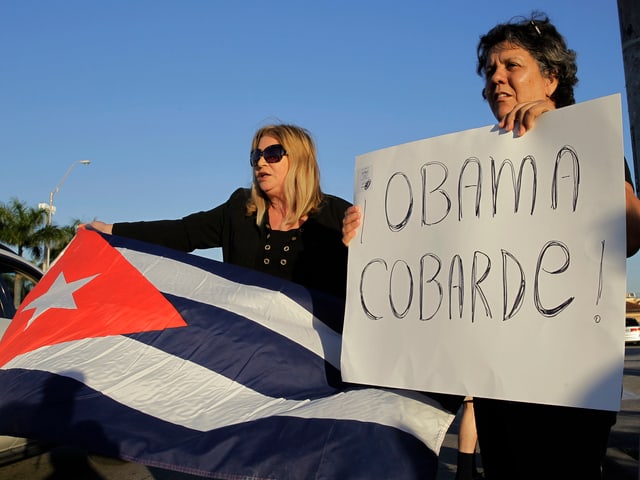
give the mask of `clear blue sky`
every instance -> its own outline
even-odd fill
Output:
[[[579,102],[615,93],[622,93],[625,154],[632,163],[617,4],[615,0],[541,0],[492,4],[474,1],[330,1],[115,0],[0,0],[0,152],[2,163],[0,202],[16,197],[34,207],[44,202],[75,160],[91,159],[90,166],[77,165],[56,194],[54,223],[65,224],[97,218],[107,222],[178,217],[221,204],[237,186],[249,185],[251,177],[248,155],[252,133],[263,124],[282,121],[307,127],[317,140],[324,190],[352,200],[354,156],[384,147],[495,123],[480,94],[482,82],[475,72],[475,50],[478,37],[498,22],[539,9],[547,13],[578,55],[580,81],[575,94]],[[628,291],[640,292],[640,255],[628,262]],[[218,259],[216,253],[198,252]]]

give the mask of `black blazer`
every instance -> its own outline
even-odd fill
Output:
[[[261,256],[265,244],[267,231],[264,221],[262,226],[256,225],[256,215],[246,216],[246,205],[250,195],[250,189],[238,188],[227,201],[211,210],[195,213],[178,220],[166,220],[143,222],[117,223],[113,225],[113,234],[136,239],[188,252],[198,249],[221,247],[224,261],[245,267],[260,270]],[[342,242],[342,222],[344,214],[350,203],[338,197],[325,194],[319,211],[311,215],[304,224],[300,237],[302,248],[297,262],[289,279],[306,287],[326,292],[344,298],[346,291],[347,249]]]

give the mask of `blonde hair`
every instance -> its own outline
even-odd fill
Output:
[[[305,129],[294,125],[282,124],[264,126],[256,132],[253,138],[251,149],[256,149],[262,137],[267,136],[275,138],[284,148],[287,153],[289,164],[289,169],[286,176],[283,189],[287,205],[287,212],[283,222],[286,226],[295,224],[304,217],[317,210],[320,205],[323,196],[320,186],[320,176],[315,144],[309,132]],[[271,203],[267,195],[260,189],[254,174],[251,192],[251,197],[247,204],[247,215],[257,213],[256,223],[260,226]]]

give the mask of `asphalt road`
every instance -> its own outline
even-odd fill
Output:
[[[624,389],[621,404],[621,409],[611,433],[605,466],[605,480],[640,480],[640,471],[638,462],[640,442],[640,345],[627,345],[625,351],[625,360],[623,384]],[[440,455],[440,465],[437,480],[454,480],[455,476],[457,452],[457,431],[459,418],[456,418],[443,444]]]
[[[153,471],[143,466],[94,455],[87,456],[75,450],[60,448],[52,452],[9,465],[0,467],[0,480],[156,480],[189,480],[197,477],[165,471]],[[624,392],[619,415],[611,434],[605,473],[605,480],[640,480],[640,471],[638,465],[638,456],[640,444],[640,345],[626,346],[624,380]],[[440,456],[440,466],[437,480],[455,480],[455,463],[457,452],[457,437],[458,419],[456,419],[445,439]]]

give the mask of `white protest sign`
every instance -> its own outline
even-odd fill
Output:
[[[624,179],[620,95],[611,96],[545,113],[533,129],[520,138],[491,126],[396,146],[356,157],[355,200],[363,212],[363,223],[349,249],[348,288],[341,365],[344,380],[351,382],[465,395],[610,410],[619,410],[624,358],[625,273],[626,256]]]

